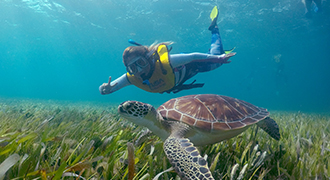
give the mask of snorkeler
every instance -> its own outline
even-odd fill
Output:
[[[312,16],[312,3],[314,2],[316,6],[316,8],[313,8],[315,12],[322,12],[322,7],[321,0],[302,0],[302,2],[305,6],[306,11],[305,15],[307,18],[311,18]]]
[[[212,33],[211,47],[208,54],[202,53],[174,54],[169,54],[170,49],[167,47],[173,43],[171,42],[166,42],[155,44],[155,43],[148,47],[135,42],[132,40],[128,41],[136,46],[130,46],[125,49],[123,53],[123,62],[126,67],[127,73],[123,74],[122,76],[111,82],[111,77],[110,75],[108,83],[103,83],[99,88],[100,93],[103,95],[112,93],[124,87],[132,84],[146,91],[156,93],[165,93],[163,92],[172,93],[170,92],[176,93],[183,90],[203,87],[204,83],[194,83],[195,81],[189,84],[182,84],[185,82],[197,74],[197,73],[210,71],[219,67],[223,64],[230,63],[229,58],[237,54],[230,51],[224,51],[217,23],[218,11],[216,5],[212,11],[211,15],[210,15],[212,22],[209,29]]]

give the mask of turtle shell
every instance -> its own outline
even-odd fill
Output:
[[[228,130],[239,129],[258,122],[268,117],[269,113],[265,108],[261,108],[244,101],[238,99],[220,95],[210,94],[202,94],[198,95],[190,95],[172,99],[166,102],[160,106],[157,110],[163,117],[165,120],[176,121],[180,121],[205,131]]]

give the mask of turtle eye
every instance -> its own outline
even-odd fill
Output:
[[[128,102],[126,102],[122,105],[124,109],[128,110],[132,108],[132,103]]]

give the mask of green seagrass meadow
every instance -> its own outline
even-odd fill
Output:
[[[163,142],[156,135],[143,136],[145,128],[137,126],[120,117],[117,112],[117,106],[113,105],[78,103],[70,103],[46,101],[14,100],[0,100],[0,179],[51,179],[55,180],[62,179],[111,179],[115,180],[128,179],[179,179],[174,170],[168,169],[172,167],[166,157],[162,146]],[[270,110],[271,116],[280,126],[281,140],[277,142],[255,125],[235,138],[212,145],[199,148],[201,155],[206,157],[212,173],[215,179],[242,179],[246,180],[253,179],[266,179],[290,180],[307,179],[330,180],[330,116],[326,114],[318,114],[295,112],[279,112]]]

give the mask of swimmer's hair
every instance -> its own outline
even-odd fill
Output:
[[[130,46],[126,48],[123,53],[123,62],[125,66],[127,66],[127,62],[129,58],[129,57],[134,56],[145,56],[148,52],[148,47],[146,46]]]
[[[164,45],[168,46],[174,43],[173,41],[168,41],[159,43],[158,44],[156,40],[155,42],[148,47],[149,52],[150,51],[154,51],[152,50],[156,51],[158,46],[160,45]]]

